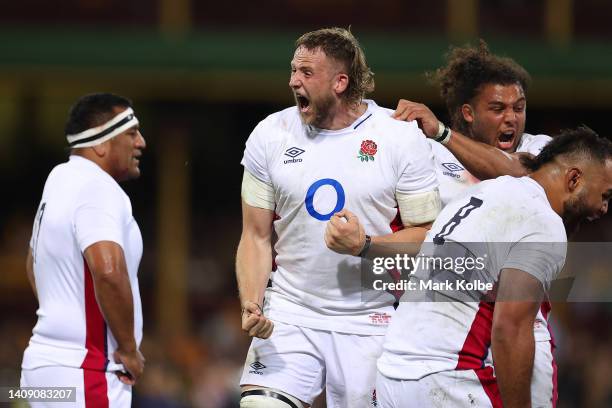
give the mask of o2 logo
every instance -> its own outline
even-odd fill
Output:
[[[308,188],[305,200],[306,209],[311,216],[320,221],[328,221],[333,214],[344,208],[345,202],[345,193],[343,187],[337,180],[327,178],[325,179],[321,179],[315,182]],[[326,185],[330,185],[335,189],[337,196],[337,201],[335,207],[330,213],[322,214],[315,210],[313,203],[314,196],[319,188]]]

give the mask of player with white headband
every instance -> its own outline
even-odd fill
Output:
[[[128,107],[127,109],[113,117],[112,119],[103,124],[72,135],[66,135],[70,148],[78,148],[95,146],[103,143],[122,133],[128,129],[139,124],[139,122],[134,113],[133,109]]]
[[[144,359],[138,348],[142,338],[142,313],[137,274],[142,251],[142,239],[139,228],[133,217],[130,199],[117,183],[140,176],[139,159],[146,145],[130,101],[120,96],[105,93],[84,96],[71,108],[65,132],[71,150],[69,160],[55,167],[48,176],[35,219],[26,263],[28,278],[39,303],[38,320],[23,358],[21,387],[76,387],[74,407],[131,407],[131,388],[143,373]],[[32,401],[32,407],[45,407],[47,403]]]

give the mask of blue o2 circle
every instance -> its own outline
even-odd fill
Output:
[[[345,202],[345,193],[343,187],[337,180],[326,178],[327,179],[322,179],[315,182],[310,186],[307,192],[305,201],[306,209],[311,216],[321,221],[328,221],[333,214],[343,209]],[[321,214],[314,209],[313,200],[315,194],[318,189],[325,185],[329,185],[334,188],[337,194],[337,202],[335,207],[329,214]]]

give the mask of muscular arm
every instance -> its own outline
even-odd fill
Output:
[[[365,240],[365,231],[358,219],[358,217],[347,209],[344,209],[332,216],[327,225],[324,239],[328,248],[338,253],[354,255],[358,255],[364,246]],[[408,227],[396,232],[384,235],[371,237],[371,247],[367,252],[367,258],[371,259],[375,257],[393,256],[399,253],[413,256],[417,254],[419,250],[427,232],[431,228],[432,222],[420,225]]]
[[[89,246],[84,252],[84,256],[92,276],[96,299],[107,324],[118,344],[115,359],[122,363],[127,371],[131,375],[131,379],[121,378],[132,385],[141,376],[144,366],[144,360],[138,349],[134,335],[134,312],[133,297],[128,274],[127,267],[122,248],[117,243],[109,241],[100,241]]]
[[[510,154],[487,144],[476,141],[458,132],[453,130],[449,142],[445,145],[455,156],[464,167],[472,174],[481,180],[494,178],[505,175],[520,177],[529,173],[520,161],[520,157],[524,155],[532,156],[528,153],[516,153]]]
[[[26,259],[26,271],[28,279],[29,282],[32,288],[34,294],[37,299],[38,299],[36,286],[34,273],[33,268],[33,261],[32,250],[29,246],[28,249],[28,253]]]
[[[534,322],[543,297],[543,291],[542,284],[530,274],[517,269],[505,269],[501,271],[493,318],[491,344],[496,375],[504,407],[508,408],[521,407],[531,407],[531,382],[533,369],[535,348],[534,329]]]
[[[367,254],[367,258],[372,259],[376,257],[394,256],[399,253],[405,253],[411,256],[417,255],[428,231],[431,227],[433,223],[422,224],[422,225],[406,227],[403,229],[387,235],[372,237],[372,244]]]
[[[243,329],[253,336],[267,338],[271,333],[272,329],[263,315],[261,310],[255,310],[262,306],[264,293],[272,268],[272,252],[271,239],[273,230],[272,226],[274,211],[251,206],[242,201],[243,223],[242,233],[236,256],[236,273],[241,304],[247,316],[243,316]]]
[[[472,139],[452,129],[450,141],[445,145],[467,169],[474,176],[482,180],[494,178],[505,175],[517,177],[526,175],[527,171],[520,161],[520,157],[530,153],[517,153],[509,154],[495,147]],[[436,138],[439,128],[439,120],[426,105],[401,99],[393,115],[395,119],[406,121],[416,120],[423,133],[429,138]]]

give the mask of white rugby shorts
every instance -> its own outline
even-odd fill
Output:
[[[374,388],[376,376],[376,361],[382,351],[383,336],[373,336],[349,334],[312,329],[276,322],[270,339],[254,338],[248,352],[240,385],[256,385],[281,390],[308,404],[312,404],[315,398],[326,388],[327,408],[371,408],[375,397]]]
[[[494,373],[493,367],[488,366],[478,370],[460,370],[444,371],[431,374],[417,380],[404,380],[387,378],[378,371],[376,382],[378,408],[431,408],[444,407],[471,408],[475,407],[496,408],[502,408],[502,400]],[[535,347],[534,367],[531,386],[532,408],[550,408],[555,406],[557,397],[556,380],[556,366],[552,357],[550,341],[536,341]]]
[[[60,366],[46,366],[33,369],[22,369],[20,387],[76,387],[76,402],[30,402],[32,408],[130,408],[132,400],[132,386],[121,383],[115,373]]]

